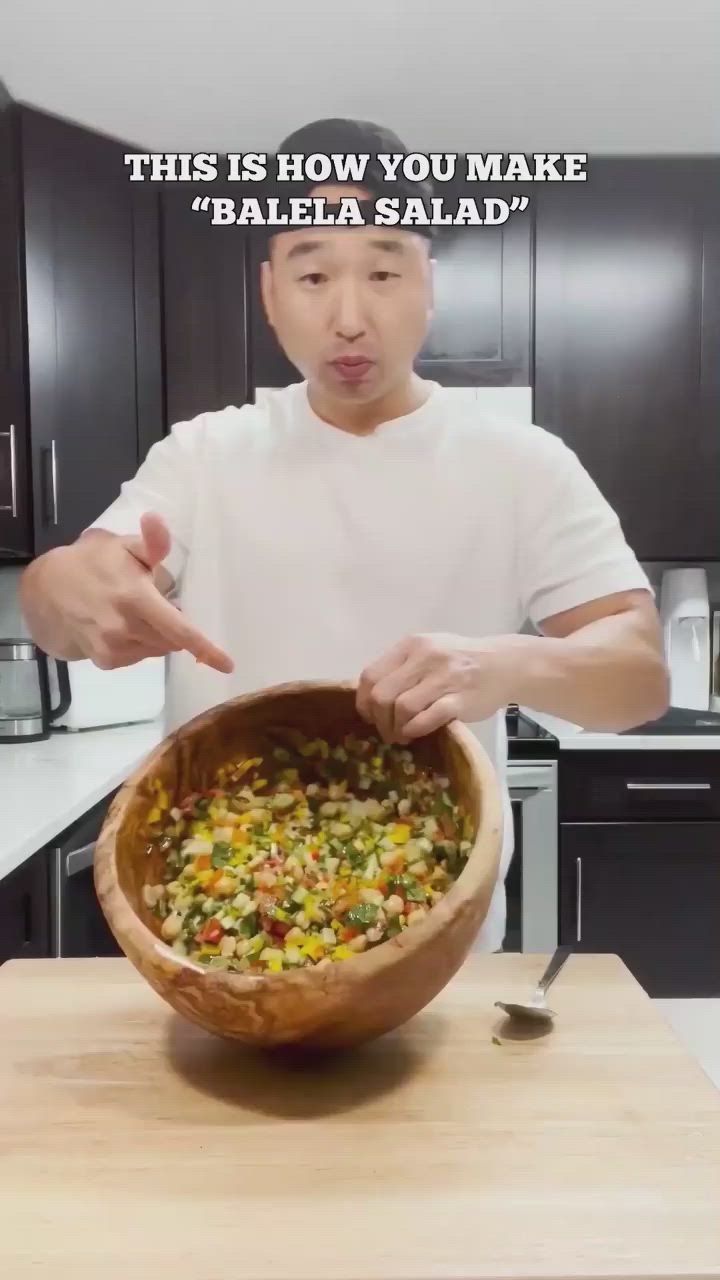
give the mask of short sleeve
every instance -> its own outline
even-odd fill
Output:
[[[537,628],[544,619],[610,594],[636,589],[653,590],[646,574],[626,540],[618,517],[574,452],[550,432],[540,429],[538,450],[532,466],[520,468],[523,478],[518,494],[518,583],[521,611]]]
[[[203,428],[202,416],[191,421],[176,424],[165,438],[153,445],[133,478],[122,485],[119,496],[111,506],[89,526],[120,535],[139,534],[141,517],[149,512],[159,515],[167,525],[171,538],[171,550],[163,565],[176,585],[182,575],[190,546],[192,531],[194,486],[190,478],[195,474],[194,462]]]

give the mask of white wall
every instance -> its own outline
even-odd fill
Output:
[[[444,0],[367,0],[351,12],[330,0],[266,0],[258,7],[231,0],[127,0],[112,5],[93,0],[3,0],[0,4],[0,75],[16,97],[153,150],[272,150],[288,132],[311,119],[328,115],[351,115],[378,120],[399,132],[412,149],[647,153],[720,151],[720,7],[716,0]]]

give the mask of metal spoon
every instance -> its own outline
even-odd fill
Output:
[[[572,951],[572,947],[564,946],[557,949],[541,978],[532,996],[529,1004],[497,1002],[495,1006],[501,1009],[512,1018],[542,1022],[549,1022],[556,1016],[554,1012],[546,1006],[546,993],[550,986],[562,969]]]

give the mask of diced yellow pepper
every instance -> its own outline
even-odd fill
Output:
[[[148,816],[148,822],[151,824],[156,824],[162,820],[162,813],[160,809],[156,805],[150,812]]]
[[[389,838],[393,843],[398,845],[405,844],[410,837],[411,829],[408,824],[396,824],[388,829],[388,834]]]
[[[197,872],[195,877],[197,884],[203,886],[209,882],[216,873],[214,869],[208,869],[206,870],[201,870]]]
[[[331,957],[333,961],[337,961],[347,959],[352,957],[354,953],[347,944],[341,944],[334,949]]]
[[[324,955],[325,949],[325,945],[319,937],[314,936],[310,936],[301,943],[299,949],[302,955],[306,956],[313,960],[319,959]]]
[[[267,785],[267,779],[260,778],[251,783],[251,789],[255,792],[260,790]]]
[[[251,769],[262,764],[262,757],[248,759],[239,764],[237,768],[234,771],[236,777],[240,778]]]
[[[375,756],[371,758],[371,765],[376,769],[382,767],[382,758],[379,756]]]
[[[278,959],[273,959],[269,961],[267,966],[270,971],[275,972],[281,972],[283,968],[282,960]]]

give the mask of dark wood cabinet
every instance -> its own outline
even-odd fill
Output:
[[[157,216],[157,193],[129,182],[121,144],[33,110],[21,112],[27,293],[28,361],[34,507],[35,552],[71,541],[114,500],[123,481],[133,476],[139,462],[140,413],[156,420],[158,434],[162,429],[158,323],[146,323],[143,344],[139,343],[144,286],[151,306],[159,291],[159,259],[151,239]],[[139,398],[143,362],[149,359],[155,372],[156,389]],[[139,245],[143,252],[143,273],[135,256]]]
[[[560,824],[560,884],[559,929],[561,942],[576,944],[580,951],[618,953],[652,998],[720,997],[720,753],[712,751],[677,751],[570,753],[561,760],[559,802]]]
[[[49,879],[47,857],[42,850],[0,881],[0,964],[13,958],[47,957],[50,953],[49,909]]]
[[[717,559],[720,542],[720,507],[717,478],[720,473],[720,298],[720,159],[716,158],[597,159],[588,165],[588,183],[552,184],[536,190],[535,351],[534,421],[560,435],[577,453],[621,519],[628,540],[641,560]]]
[[[532,204],[525,211],[512,213],[504,225],[494,226],[437,228],[433,241],[434,275],[434,312],[428,336],[416,364],[417,372],[446,386],[530,386],[531,378]],[[496,196],[507,201],[513,195],[529,194],[513,185],[502,190],[492,184],[444,184],[437,189],[449,205],[461,195],[481,199]]]
[[[111,503],[163,429],[159,239],[159,196],[156,190],[129,182],[122,143],[6,100],[0,115],[0,148],[3,160],[0,193],[1,350],[0,355],[0,512],[0,553],[28,557],[72,540]]]
[[[241,406],[248,398],[248,236],[237,226],[213,226],[207,216],[192,211],[192,196],[203,193],[182,184],[164,190],[162,197],[162,235],[166,426],[232,405]],[[222,194],[219,185],[213,184],[213,195]]]
[[[19,186],[16,180],[19,163],[18,138],[14,105],[0,84],[0,556],[28,556],[32,545],[30,492],[26,480],[28,472],[28,425],[25,389],[22,235],[22,212]]]
[[[581,952],[618,954],[651,997],[658,998],[720,997],[720,823],[662,822],[562,824],[561,828],[560,915],[560,942],[574,944]]]

